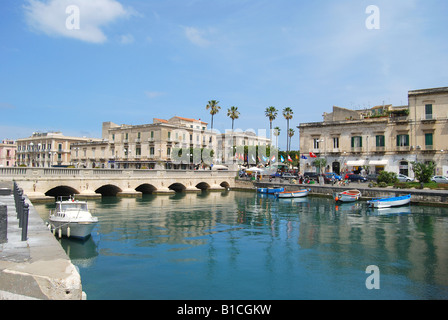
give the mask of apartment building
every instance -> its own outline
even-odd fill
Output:
[[[308,158],[301,161],[301,171],[310,171],[314,169],[312,164],[314,159],[306,155],[311,154],[328,160],[326,170],[338,173],[349,171],[374,173],[384,170],[403,174],[413,177],[414,173],[411,169],[411,161],[436,163],[436,174],[448,175],[448,125],[448,87],[408,91],[408,105],[404,106],[381,105],[369,109],[359,110],[352,110],[335,106],[332,113],[323,113],[323,122],[311,123],[304,123],[299,125],[301,152]]]
[[[37,132],[30,137],[17,140],[16,166],[39,167],[68,166],[72,164],[71,159],[71,145],[75,143],[100,140],[98,139],[65,136],[60,132],[47,132],[43,133]]]
[[[112,122],[104,122],[102,128],[102,140],[73,144],[71,148],[73,165],[77,167],[95,168],[121,168],[144,169],[195,169],[208,167],[212,164],[219,164],[224,162],[226,158],[225,151],[225,143],[226,135],[216,131],[212,131],[207,128],[208,124],[200,120],[175,116],[167,120],[155,118],[151,124],[136,125],[116,124]],[[252,132],[233,132],[232,141],[237,145],[250,145],[269,144],[270,140],[256,135]],[[181,149],[190,150],[185,154]]]
[[[15,156],[17,151],[17,147],[16,143],[12,140],[2,140],[0,143],[0,167],[14,167],[15,165]]]

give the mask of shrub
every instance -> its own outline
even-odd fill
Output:
[[[399,181],[396,173],[392,172],[382,171],[378,176],[377,180],[379,184],[380,183],[382,182],[385,183],[386,185],[389,184],[393,184]]]
[[[383,182],[379,182],[378,185],[379,187],[383,188],[387,187],[387,183]]]

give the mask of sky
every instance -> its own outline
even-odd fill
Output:
[[[209,100],[218,100],[222,110],[214,117],[214,128],[223,133],[231,127],[231,120],[227,115],[227,108],[237,106],[241,116],[235,120],[235,128],[260,132],[270,129],[264,110],[273,105],[280,111],[272,126],[281,128],[279,139],[280,149],[286,149],[286,121],[282,115],[284,107],[290,107],[294,113],[289,127],[295,129],[291,150],[299,149],[299,123],[322,121],[323,112],[332,112],[333,106],[361,109],[383,104],[406,105],[408,90],[448,86],[448,0],[337,0],[300,1],[295,0],[0,0],[0,139],[15,139],[29,137],[34,132],[60,131],[69,136],[101,137],[102,121],[134,125],[152,123],[153,118],[167,119],[176,116],[198,119],[211,123],[210,113],[205,108]]]

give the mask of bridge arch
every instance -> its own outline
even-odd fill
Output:
[[[79,194],[80,192],[73,188],[69,186],[58,186],[48,190],[45,194],[45,196],[56,197],[54,198],[61,196],[67,197],[68,196],[72,196],[76,194]]]
[[[209,184],[205,182],[200,182],[202,183],[197,184],[195,187],[201,190],[206,190],[210,189],[210,185]]]
[[[220,185],[222,187],[226,188],[226,189],[230,188],[230,184],[226,181],[223,181]]]
[[[108,184],[109,185],[105,185],[95,190],[95,193],[98,193],[102,195],[103,196],[115,196],[120,192],[122,192],[122,189],[114,185]]]
[[[177,193],[183,192],[187,189],[186,188],[183,184],[179,183],[175,183],[171,184],[168,188],[171,190],[175,191]]]
[[[156,187],[150,184],[143,184],[139,186],[134,190],[141,192],[143,193],[141,194],[151,194],[158,190],[157,189]]]

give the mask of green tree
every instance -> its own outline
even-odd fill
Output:
[[[423,163],[417,162],[411,162],[412,166],[412,171],[413,169],[416,178],[422,183],[426,183],[430,182],[431,177],[434,175],[435,168],[436,166],[434,162]]]
[[[229,116],[232,120],[232,133],[234,129],[234,120],[239,118],[240,112],[238,111],[238,107],[233,106],[228,109],[227,116]]]
[[[326,159],[324,158],[320,158],[315,160],[314,160],[312,164],[314,164],[312,165],[318,168],[319,175],[321,172],[322,174],[321,170],[323,167],[324,169],[327,163]]]
[[[218,105],[219,103],[219,101],[214,100],[210,100],[207,105],[206,108],[206,110],[209,110],[210,108],[210,113],[212,117],[211,120],[211,128],[213,131],[213,123],[214,115],[216,115],[219,111],[222,108]]]
[[[293,117],[293,111],[290,107],[286,107],[285,109],[284,107],[283,114],[284,118],[287,120],[287,133],[289,132],[289,119],[290,121]],[[288,152],[289,150],[289,134],[287,134],[287,145],[286,143],[287,149]]]
[[[281,131],[280,126],[279,128],[278,126],[274,128],[274,132],[273,133],[276,137],[276,146],[278,149],[278,136],[279,136]]]
[[[395,172],[381,171],[379,175],[378,174],[377,182],[379,183],[383,182],[387,184],[392,184],[397,182],[398,181],[398,177],[396,173]]]
[[[270,124],[270,136],[272,133],[272,122],[276,119],[278,112],[278,111],[275,107],[271,106],[269,107],[267,107],[265,111],[265,116],[269,118]],[[270,137],[271,139],[273,138],[271,137]]]
[[[292,149],[291,148],[291,142],[292,138],[295,134],[295,130],[291,128],[290,128],[288,132],[289,140],[289,146],[288,150]]]

